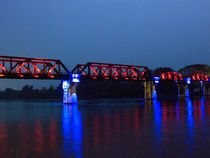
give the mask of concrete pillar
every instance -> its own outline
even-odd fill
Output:
[[[154,85],[153,81],[145,81],[143,82],[144,88],[144,98],[147,99],[152,99],[154,87]]]
[[[77,97],[76,91],[77,83],[72,83],[69,89],[70,93],[70,103],[76,104],[78,102]]]
[[[189,89],[188,84],[186,84],[183,82],[179,82],[177,83],[178,85],[178,96],[181,97],[189,96]]]
[[[63,82],[62,80],[63,95],[63,103],[67,104],[70,103],[72,104],[77,103],[76,87],[78,85],[75,83],[70,84],[70,81],[68,80],[64,80]]]
[[[204,95],[206,96],[210,95],[210,87],[207,82],[204,86]]]
[[[153,84],[152,94],[152,98],[155,99],[157,98],[157,93],[156,84]]]

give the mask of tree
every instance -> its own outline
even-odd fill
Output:
[[[153,71],[154,74],[156,75],[168,72],[173,72],[174,70],[168,67],[161,67],[157,68],[154,70]]]

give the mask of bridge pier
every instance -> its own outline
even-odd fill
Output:
[[[70,103],[75,104],[78,102],[77,99],[77,95],[76,91],[77,83],[72,83],[69,89],[70,93]]]
[[[205,96],[210,95],[210,87],[207,81],[204,86],[204,94]]]
[[[153,97],[153,93],[155,89],[155,85],[154,85],[153,81],[145,81],[143,82],[144,88],[144,98],[147,99],[152,99]]]
[[[189,96],[189,89],[188,84],[187,84],[183,82],[179,82],[177,83],[178,85],[178,96],[181,97]]]
[[[63,82],[62,80],[63,95],[63,103],[68,104],[76,104],[77,102],[77,98],[76,89],[77,83],[73,83],[71,84],[69,80],[64,80]]]

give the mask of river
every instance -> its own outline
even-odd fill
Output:
[[[3,158],[36,158],[40,157],[47,158],[75,158],[83,157],[98,158],[109,158],[124,157],[128,158],[137,157],[196,157],[208,157],[210,154],[209,145],[210,147],[210,97],[205,97],[201,98],[186,98],[162,100],[163,101],[153,100],[124,99],[100,100],[83,100],[79,101],[78,105],[64,105],[61,103],[53,101],[38,101],[0,100],[0,157]]]

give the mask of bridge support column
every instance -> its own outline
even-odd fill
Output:
[[[69,80],[64,80],[63,82],[62,80],[63,95],[63,103],[72,104],[78,103],[77,102],[76,88],[77,84],[73,83],[71,85]]]
[[[183,82],[178,82],[178,96],[181,97],[189,96],[189,89],[188,84],[187,84]]]
[[[77,96],[76,91],[77,83],[72,83],[69,89],[70,93],[70,103],[75,104],[79,101],[77,101]]]
[[[210,95],[210,87],[209,87],[207,82],[204,86],[204,94],[205,96]]]
[[[153,81],[146,81],[143,83],[144,87],[144,98],[147,99],[152,99],[153,95],[153,92],[155,88],[154,85]]]

